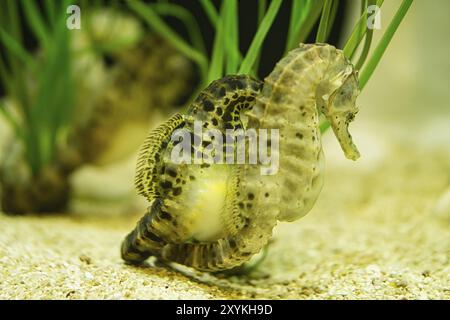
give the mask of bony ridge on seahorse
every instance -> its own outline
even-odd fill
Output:
[[[152,202],[149,210],[122,243],[122,258],[129,263],[139,263],[152,256],[193,267],[200,270],[215,271],[233,268],[245,262],[267,244],[278,221],[293,221],[303,216],[311,209],[319,194],[323,183],[323,156],[318,118],[322,113],[329,122],[347,158],[356,160],[360,155],[348,131],[348,126],[357,112],[355,102],[359,92],[356,71],[340,50],[328,44],[301,44],[279,62],[263,83],[246,75],[228,76],[213,82],[198,96],[185,115],[175,115],[149,135],[140,152],[135,182],[139,193]],[[170,161],[171,151],[178,142],[170,138],[175,130],[183,128],[191,131],[195,120],[204,121],[206,127],[223,129],[255,128],[278,129],[280,138],[279,145],[279,171],[273,175],[261,175],[259,165],[187,164],[175,164]],[[192,154],[199,152],[202,147],[192,147]]]

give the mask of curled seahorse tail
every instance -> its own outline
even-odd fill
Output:
[[[122,259],[129,263],[138,264],[142,262],[151,256],[158,256],[161,249],[166,243],[162,238],[160,233],[158,230],[158,225],[157,223],[158,217],[161,213],[161,201],[157,198],[152,204],[148,211],[140,220],[133,231],[127,235],[121,246],[121,255]]]
[[[122,243],[121,248],[121,258],[126,262],[130,264],[140,264],[152,255],[146,250],[141,251],[136,245],[136,240],[138,236],[136,229],[129,233],[126,237]]]
[[[167,260],[189,266],[202,271],[218,271],[230,269],[238,266],[249,260],[252,256],[260,251],[268,242],[272,235],[272,231],[276,224],[272,219],[273,224],[263,223],[262,227],[260,221],[251,221],[252,226],[246,226],[248,230],[244,233],[220,239],[214,242],[196,244],[192,243],[176,244],[172,244],[165,247],[162,252],[162,257]]]

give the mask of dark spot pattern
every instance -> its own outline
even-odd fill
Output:
[[[182,193],[182,189],[181,187],[177,187],[173,189],[173,194],[174,196],[178,196]]]

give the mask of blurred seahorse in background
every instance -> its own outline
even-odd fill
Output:
[[[233,268],[247,261],[267,244],[278,221],[293,221],[305,215],[313,206],[322,188],[324,169],[324,163],[318,117],[323,114],[329,122],[347,158],[355,160],[360,156],[347,129],[357,112],[355,104],[359,92],[356,71],[340,50],[328,44],[301,44],[280,61],[263,83],[246,75],[228,76],[213,82],[200,94],[190,107],[186,115],[177,114],[150,134],[143,146],[139,157],[135,182],[139,193],[151,201],[151,206],[132,232],[127,236],[122,245],[122,258],[129,263],[139,263],[151,256],[189,266],[203,271],[215,271]],[[177,142],[170,138],[176,129],[184,128],[193,134],[193,124],[195,120],[203,121],[205,128],[228,129],[279,129],[279,171],[272,175],[261,175],[259,164],[174,164],[170,158],[171,153]],[[203,146],[192,148],[192,155],[202,150]]]

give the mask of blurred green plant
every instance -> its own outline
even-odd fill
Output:
[[[1,52],[0,61],[0,80],[8,98],[8,102],[1,102],[0,111],[12,126],[16,135],[25,145],[26,159],[35,175],[42,166],[49,164],[54,158],[58,143],[67,131],[74,104],[72,79],[70,67],[69,33],[65,25],[66,9],[69,4],[67,0],[59,2],[49,0],[43,1],[44,15],[39,9],[34,1],[1,0],[0,21],[0,42],[4,48]],[[197,21],[191,12],[178,4],[167,1],[159,1],[147,4],[139,0],[126,1],[126,5],[156,33],[165,39],[198,66],[201,78],[198,91],[210,82],[227,74],[239,73],[257,75],[264,41],[278,14],[282,1],[278,0],[267,1],[263,0],[258,1],[257,14],[257,29],[248,49],[243,55],[239,48],[239,13],[237,0],[222,0],[220,8],[216,8],[210,0],[198,0],[215,31],[215,36],[212,51],[209,56]],[[344,53],[355,65],[360,72],[360,85],[361,91],[372,75],[397,29],[412,4],[412,0],[404,0],[370,57],[369,56],[373,35],[373,30],[367,28],[368,13],[367,7],[374,4],[381,8],[384,0],[361,0],[361,15],[343,48]],[[316,24],[319,24],[315,42],[326,42],[332,29],[340,0],[293,0],[285,48],[285,53],[293,49],[301,42],[305,42]],[[25,45],[19,9],[23,11],[25,19],[37,42],[38,54],[30,54]],[[174,17],[183,23],[188,33],[189,42],[170,27],[163,18],[167,16]],[[329,124],[324,121],[321,125],[322,132],[328,129]],[[87,1],[81,0],[81,6],[88,6]],[[359,57],[354,57],[362,44]],[[115,1],[114,6],[122,4]]]
[[[168,2],[160,2],[149,4],[139,1],[127,1],[128,6],[150,26],[153,30],[192,60],[198,66],[201,76],[200,87],[227,74],[240,73],[255,73],[258,68],[256,62],[259,58],[264,40],[276,16],[281,5],[281,0],[272,0],[266,11],[266,1],[258,1],[258,29],[245,56],[244,57],[239,50],[238,0],[226,0],[221,2],[220,13],[209,0],[199,0],[210,22],[216,31],[211,56],[208,58],[202,37],[194,37],[193,32],[189,32],[191,43],[187,42],[164,21],[161,16],[170,15],[179,18],[189,31],[193,29],[200,30],[191,22],[195,20],[190,13],[184,12],[183,16],[176,13],[181,10],[179,5]]]
[[[405,16],[409,9],[413,1],[414,0],[403,0],[403,1],[379,42],[372,55],[366,64],[360,75],[360,85],[361,91],[367,83],[381,59],[384,53],[393,37],[401,22]],[[364,64],[364,61],[361,63]]]
[[[359,88],[362,91],[375,70],[392,38],[409,9],[412,4],[413,0],[403,0],[400,6],[386,30],[381,39],[377,45],[368,61],[367,60],[368,55],[372,41],[373,29],[367,28],[368,14],[366,9],[368,5],[375,5],[380,9],[384,1],[385,0],[361,0],[361,16],[354,28],[343,49],[344,55],[351,60],[354,61],[354,56],[364,37],[365,41],[360,56],[355,65],[356,69],[361,71],[359,77]],[[323,133],[331,126],[327,121],[323,121],[320,126]]]
[[[157,33],[197,64],[201,75],[201,82],[199,87],[203,88],[206,84],[227,74],[242,73],[256,75],[259,67],[259,61],[264,41],[278,13],[282,0],[272,0],[268,7],[266,0],[258,1],[258,24],[256,33],[245,55],[239,51],[239,35],[238,4],[237,0],[222,0],[219,12],[210,0],[199,0],[204,11],[215,31],[214,45],[211,54],[208,58],[202,37],[194,36],[199,30],[191,13],[187,12],[178,5],[165,1],[161,1],[151,4],[146,4],[139,0],[128,1],[128,6],[139,16]],[[413,0],[404,0],[379,43],[368,60],[370,50],[373,37],[373,29],[367,28],[368,15],[367,8],[372,5],[382,6],[384,0],[361,0],[361,15],[343,48],[344,53],[355,65],[358,70],[362,70],[360,74],[360,85],[361,91],[370,78],[383,55],[396,30],[406,14]],[[332,29],[340,0],[296,0],[292,2],[290,19],[286,41],[285,53],[294,48],[300,43],[306,41],[314,26],[318,23],[318,30],[316,36],[316,42],[326,42]],[[191,44],[184,40],[181,36],[171,29],[161,16],[169,15],[179,18],[189,31]],[[321,123],[322,133],[328,129],[329,124],[325,121]],[[355,57],[356,53],[363,42],[362,48],[357,61]]]
[[[0,111],[10,123],[17,137],[23,141],[25,147],[26,159],[33,173],[37,174],[40,168],[45,165],[50,164],[54,157],[58,141],[64,133],[73,108],[73,90],[70,66],[69,41],[68,31],[65,25],[66,21],[66,11],[69,1],[65,0],[60,2],[44,1],[46,16],[42,14],[34,1],[27,1],[3,0],[1,4],[0,17],[0,42],[3,46],[0,59],[0,80],[8,98],[8,102],[1,102]],[[34,55],[27,50],[21,23],[20,12],[24,14],[28,26],[36,40],[39,51]],[[58,24],[60,28],[52,28]]]

